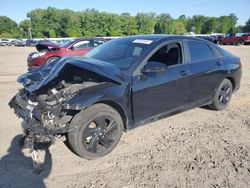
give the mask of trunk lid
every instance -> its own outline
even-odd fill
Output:
[[[52,49],[60,49],[60,46],[59,45],[54,43],[50,41],[41,41],[43,42],[39,42],[36,46],[37,51],[47,50]]]

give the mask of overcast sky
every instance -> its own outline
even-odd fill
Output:
[[[122,0],[0,0],[0,16],[7,16],[14,20],[18,23],[22,20],[26,19],[27,12],[28,12],[37,8],[46,8],[50,6],[53,7],[62,9],[66,8],[71,9],[75,11],[85,10],[87,8],[94,8],[100,11],[103,11],[117,13],[122,13],[127,12],[133,15],[139,12],[154,12],[158,14],[161,13],[169,13],[172,17],[177,18],[181,15],[184,14],[188,16],[191,16],[200,14],[208,16],[216,16],[227,15],[231,13],[235,13],[239,19],[238,21],[238,25],[244,25],[246,21],[250,18],[250,0],[184,0],[126,0],[122,2]]]

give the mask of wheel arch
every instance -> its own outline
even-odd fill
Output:
[[[233,87],[233,92],[235,89],[235,80],[233,79],[234,78],[229,76],[224,78],[227,79],[231,82]]]
[[[245,44],[245,40],[244,39],[240,39],[235,43],[237,44],[242,43],[244,45]]]
[[[102,100],[100,101],[99,101],[93,104],[95,104],[102,103],[110,106],[116,110],[120,115],[122,119],[123,123],[123,127],[125,131],[127,128],[128,117],[126,112],[122,106],[118,103],[112,100]]]

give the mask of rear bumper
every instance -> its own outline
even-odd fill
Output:
[[[240,88],[241,82],[242,72],[242,68],[240,68],[234,72],[233,73],[234,87],[234,92],[237,92]]]

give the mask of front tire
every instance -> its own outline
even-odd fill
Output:
[[[219,45],[223,45],[224,44],[220,41],[217,41],[218,46]]]
[[[209,105],[209,109],[210,108],[214,110],[221,110],[225,109],[228,105],[231,99],[233,91],[233,87],[231,81],[227,79],[224,79],[219,86],[216,91],[215,95],[213,99],[212,104]]]
[[[45,63],[45,64],[49,64],[58,59],[60,58],[58,57],[51,57],[47,59]]]
[[[72,120],[71,125],[75,128],[68,133],[68,140],[71,147],[76,154],[81,157],[89,159],[94,159],[108,154],[115,148],[119,141],[121,137],[123,130],[123,122],[121,117],[119,113],[113,108],[105,104],[96,104],[91,106],[77,114]]]

